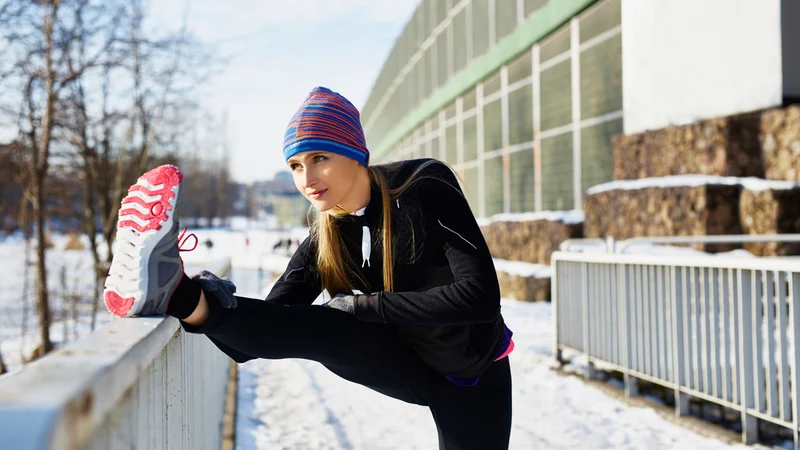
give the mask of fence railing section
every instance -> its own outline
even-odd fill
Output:
[[[800,263],[789,261],[708,257],[689,260],[683,257],[555,252],[552,258],[556,356],[561,359],[561,350],[567,349],[588,355],[591,375],[595,364],[602,364],[624,374],[626,393],[633,396],[637,391],[637,380],[644,380],[675,390],[677,415],[687,415],[691,396],[741,412],[743,442],[752,443],[758,439],[758,419],[790,428],[798,445],[800,386],[800,318]]]
[[[26,366],[18,372],[0,379],[0,447],[18,450],[63,449],[175,449],[220,449],[222,444],[222,428],[230,360],[205,337],[184,333],[177,320],[170,316],[114,320],[108,325]],[[230,272],[230,261],[212,267],[217,274],[226,275]]]

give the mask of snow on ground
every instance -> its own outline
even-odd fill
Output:
[[[430,413],[426,408],[397,401],[336,377],[318,363],[302,360],[255,361],[240,365],[239,405],[237,429],[237,449],[436,449],[436,431]],[[664,420],[653,409],[632,408],[573,377],[560,375],[552,369],[552,317],[550,303],[524,303],[504,299],[502,310],[508,324],[515,334],[516,347],[511,356],[514,390],[514,404],[511,449],[565,448],[610,449],[701,449],[748,448],[743,446],[731,446],[712,439],[707,439]]]
[[[502,272],[512,275],[523,277],[546,278],[550,278],[552,274],[551,266],[518,261],[506,260],[494,258],[493,260],[496,270]]]
[[[241,365],[237,427],[237,448],[241,450],[268,449],[435,449],[437,440],[435,426],[426,408],[399,402],[338,378],[318,363],[300,360],[265,361],[257,360]],[[733,447],[714,440],[706,439],[662,419],[651,409],[630,407],[573,377],[561,375],[551,369],[553,335],[551,306],[547,303],[525,303],[503,300],[503,314],[515,335],[516,350],[511,355],[514,389],[514,416],[511,449],[552,448],[618,448],[622,449],[667,448],[718,449]],[[231,254],[234,265],[232,277],[242,295],[261,297],[274,274],[283,270],[289,255],[271,253],[271,244],[287,236],[302,239],[308,231],[303,229],[279,232],[247,227],[235,227],[227,230],[196,230],[200,243],[209,238],[215,243],[211,251],[201,245],[196,251],[182,254],[187,264],[195,267]],[[0,270],[4,272],[3,294],[0,298],[0,344],[7,362],[18,363],[24,245],[20,240],[8,238],[0,242]],[[61,266],[67,268],[66,278],[72,290],[90,290],[91,284],[90,258],[87,251],[63,251],[64,238],[55,237],[56,248],[48,253],[49,266],[55,275]],[[53,291],[58,292],[59,276],[51,276]],[[62,323],[53,325],[54,339],[58,340]],[[25,346],[32,348],[33,333],[28,333]],[[101,321],[108,320],[108,313],[102,312]],[[251,244],[245,246],[245,232]],[[78,331],[86,332],[84,323]]]
[[[0,352],[8,368],[13,371],[20,368],[23,355],[28,356],[40,344],[35,304],[35,266],[31,265],[27,273],[27,282],[24,262],[26,253],[24,240],[17,236],[0,236],[0,271],[3,275],[0,285]],[[52,240],[54,247],[48,250],[46,256],[50,305],[53,322],[50,329],[51,340],[56,344],[90,333],[90,308],[94,283],[91,253],[87,250],[64,250],[68,239],[62,235],[53,235]],[[71,318],[61,320],[62,311],[75,295],[82,298],[76,325]],[[98,327],[109,321],[111,317],[101,305],[97,320]],[[29,251],[29,261],[35,261],[35,250],[32,246]],[[88,240],[83,242],[88,247]]]

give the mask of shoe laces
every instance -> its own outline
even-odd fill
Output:
[[[199,243],[198,237],[193,233],[191,233],[185,236],[188,227],[185,227],[178,238],[178,250],[181,252],[190,252],[196,249]],[[187,241],[192,238],[194,238],[194,245],[190,248],[184,248]]]

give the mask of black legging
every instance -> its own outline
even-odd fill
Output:
[[[218,347],[237,362],[258,358],[273,359],[296,358],[317,361],[341,377],[402,401],[430,407],[437,427],[440,449],[454,450],[469,449],[491,450],[508,448],[511,423],[511,379],[508,357],[492,363],[475,387],[460,387],[450,382],[421,361],[398,334],[394,326],[361,322],[347,313],[319,306],[286,306],[271,302],[237,296],[239,305],[234,309],[224,309],[214,300],[209,298],[210,317],[201,328],[183,324],[186,331],[206,334]]]

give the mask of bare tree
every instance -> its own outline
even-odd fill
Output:
[[[62,107],[63,95],[88,69],[95,66],[114,41],[113,35],[106,42],[94,44],[92,55],[80,65],[70,64],[80,33],[73,18],[80,16],[90,8],[89,0],[45,0],[37,2],[9,2],[3,6],[12,9],[11,4],[18,8],[13,11],[14,22],[10,32],[4,36],[6,43],[17,51],[17,58],[10,78],[15,79],[21,84],[22,93],[19,123],[21,138],[30,151],[27,161],[27,188],[32,206],[32,215],[36,244],[36,308],[39,321],[40,355],[49,352],[52,348],[49,329],[51,318],[47,282],[46,246],[45,233],[47,219],[46,188],[57,127],[58,115]],[[101,15],[95,15],[98,24],[105,23],[114,30]]]
[[[146,19],[141,0],[121,0],[125,6],[125,22],[119,28],[118,43],[102,63],[91,71],[91,76],[80,79],[72,85],[68,115],[69,142],[78,157],[76,161],[82,185],[82,232],[87,235],[94,264],[96,281],[92,311],[92,328],[94,328],[99,307],[100,291],[113,256],[112,245],[115,236],[118,211],[127,186],[152,163],[176,162],[175,148],[169,149],[170,137],[181,132],[170,118],[180,116],[182,109],[195,107],[190,100],[194,91],[215,67],[215,59],[210,57],[204,48],[187,36],[185,28],[160,36],[147,35],[144,24]],[[85,65],[87,49],[81,42],[73,56],[74,66]],[[104,242],[105,258],[101,257],[101,248],[96,238],[98,231]],[[154,151],[160,147],[168,149],[154,156]],[[75,18],[78,29],[82,27],[81,18]],[[124,84],[132,86],[129,90],[121,89]]]

